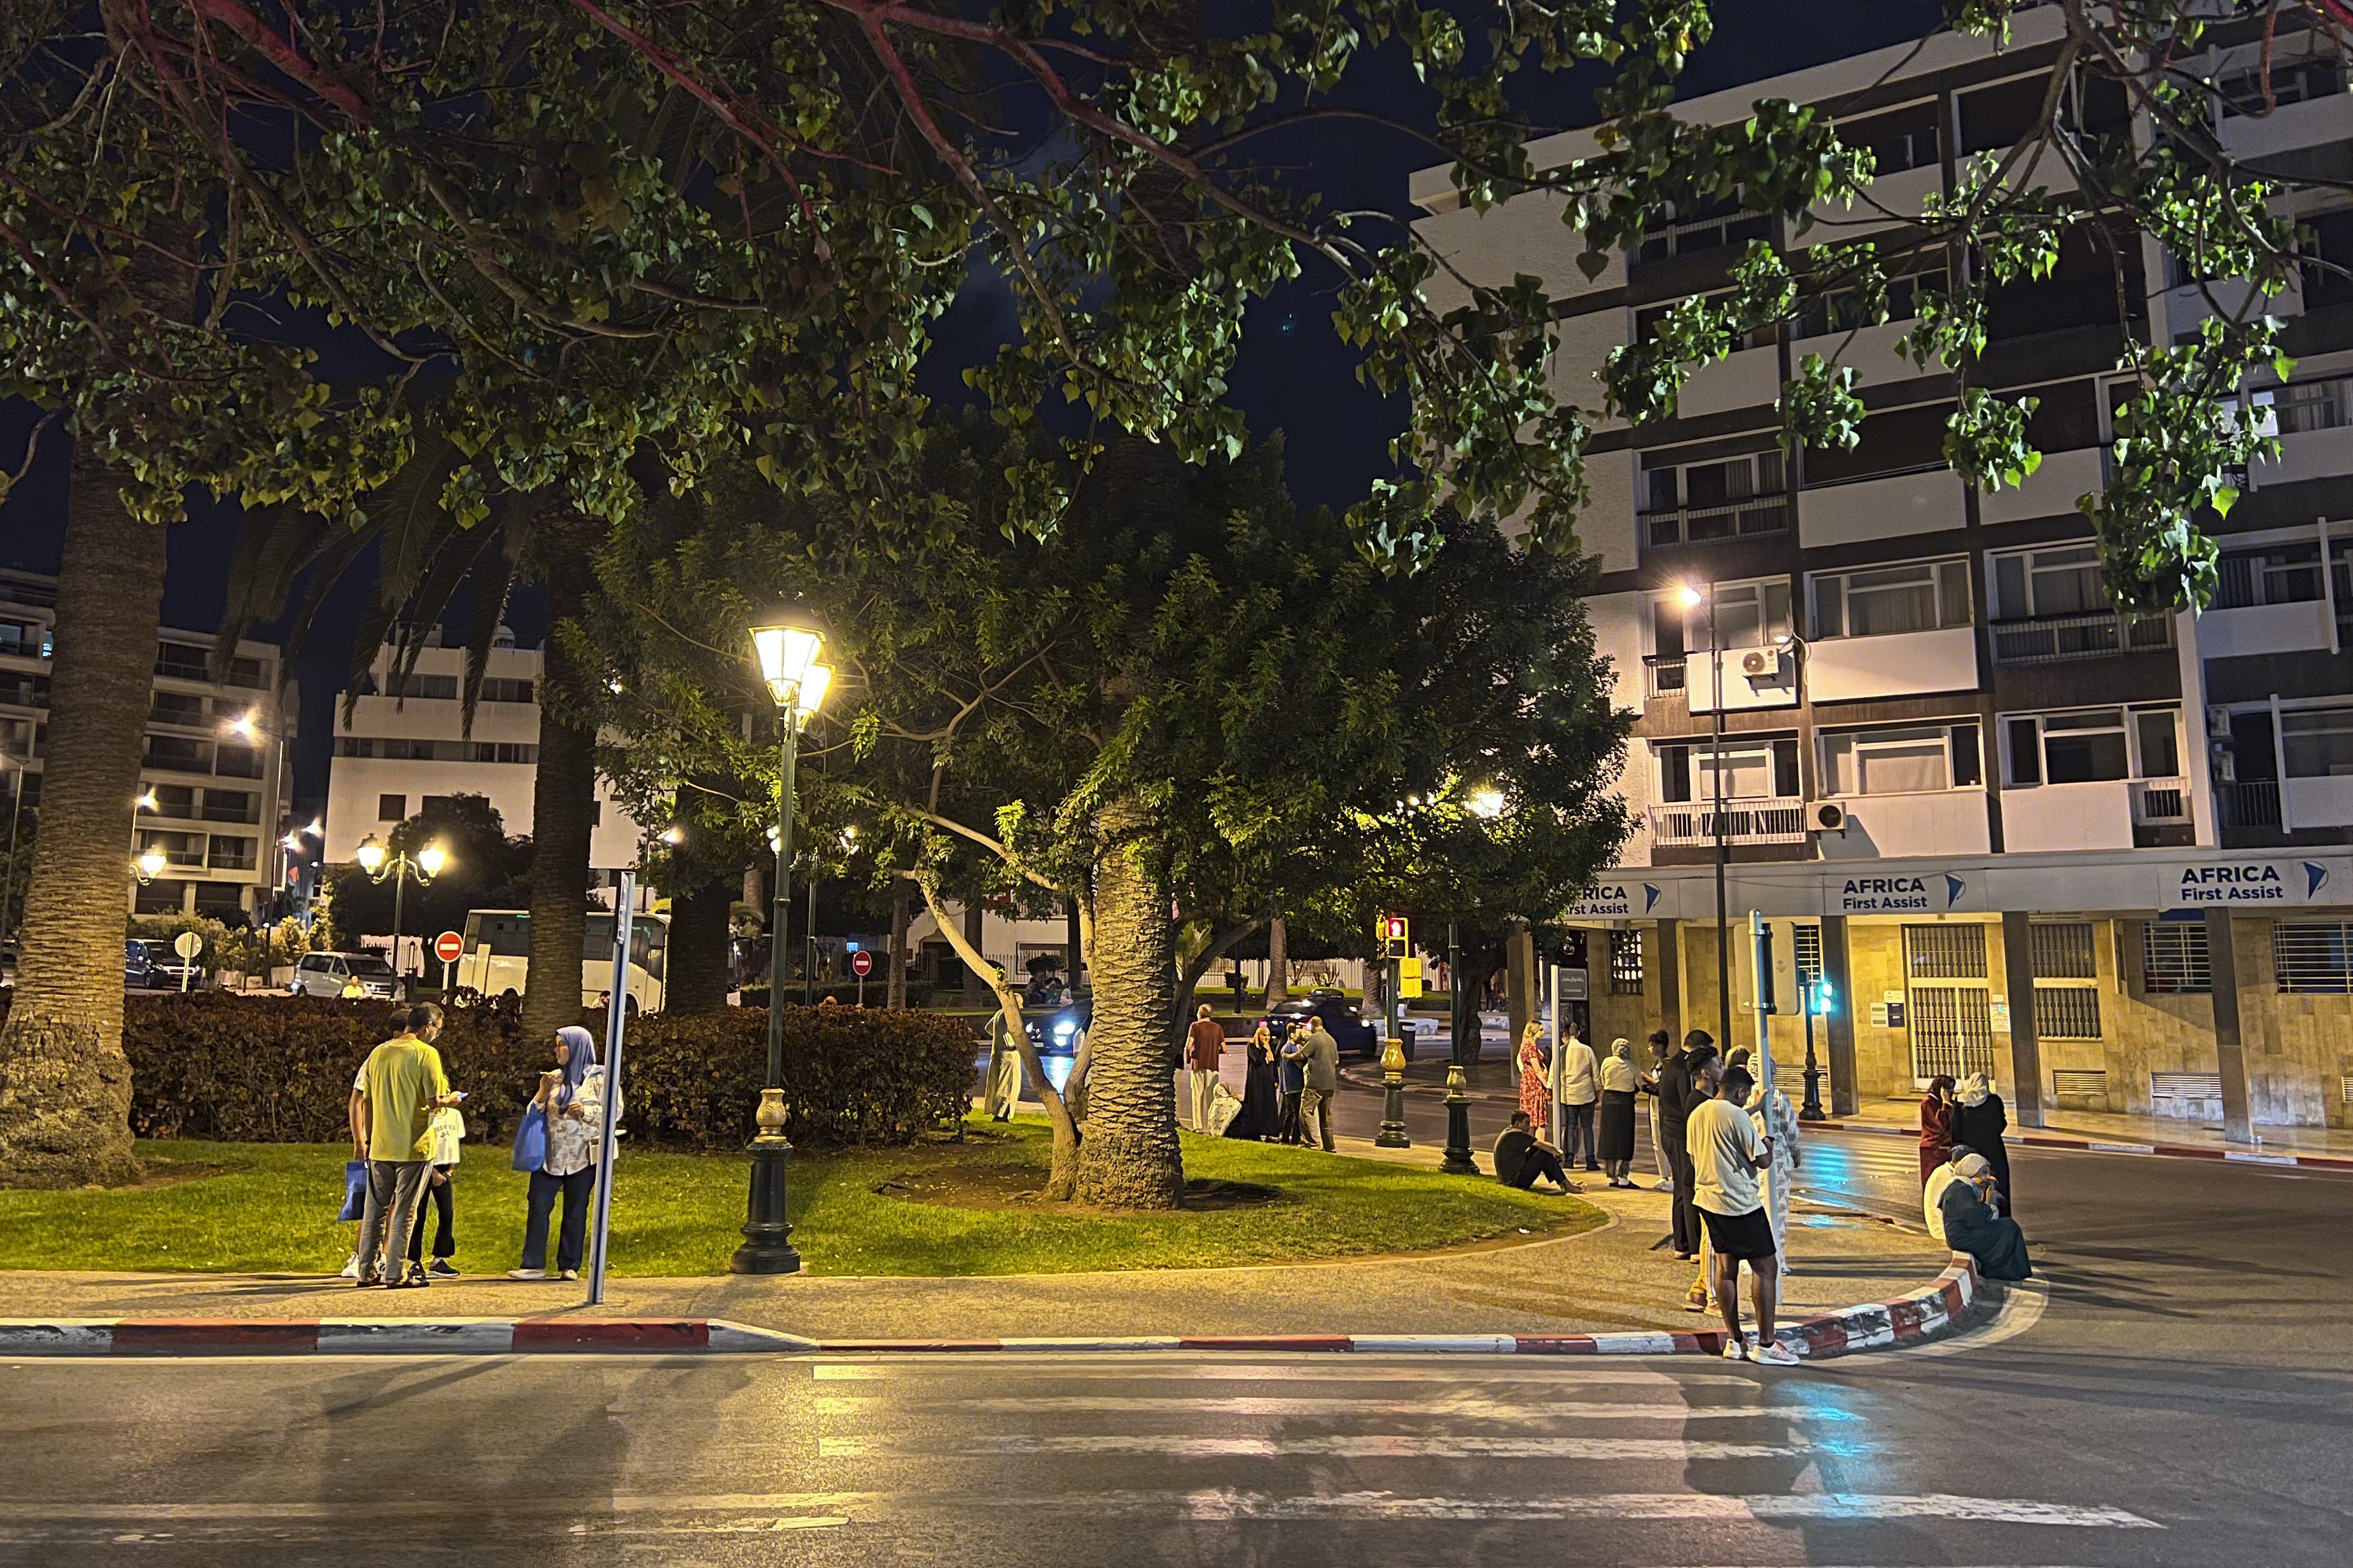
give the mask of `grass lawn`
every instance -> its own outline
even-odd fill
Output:
[[[931,1276],[1237,1265],[1430,1250],[1493,1237],[1590,1228],[1603,1216],[1577,1199],[1518,1193],[1489,1181],[1304,1150],[1183,1136],[1188,1176],[1271,1190],[1240,1206],[1155,1213],[1059,1212],[988,1194],[1042,1182],[1050,1145],[1043,1120],[1027,1117],[1006,1131],[975,1122],[964,1142],[794,1157],[790,1183],[795,1238],[813,1273]],[[355,1226],[332,1220],[340,1202],[344,1146],[148,1142],[140,1147],[151,1184],[119,1191],[0,1192],[0,1268],[330,1273],[343,1266]],[[619,1275],[702,1275],[723,1272],[745,1210],[747,1159],[624,1151],[614,1205],[613,1269]],[[456,1175],[458,1267],[469,1273],[503,1272],[520,1258],[526,1179],[509,1170],[504,1149],[469,1147]],[[970,1199],[979,1206],[955,1206],[877,1192],[884,1184]]]

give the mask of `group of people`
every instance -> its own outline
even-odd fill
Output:
[[[464,1132],[463,1092],[451,1089],[436,1042],[443,1030],[443,1010],[428,1002],[406,1009],[398,1034],[373,1048],[353,1079],[349,1112],[354,1160],[364,1163],[364,1194],[354,1247],[343,1274],[364,1287],[414,1289],[456,1274],[454,1178]],[[556,1259],[561,1279],[576,1279],[586,1245],[586,1216],[602,1152],[607,1090],[594,1037],[585,1028],[571,1025],[557,1030],[553,1045],[555,1066],[543,1073],[525,1116],[543,1122],[544,1136],[531,1142],[526,1231],[521,1263],[508,1278],[544,1280],[549,1222],[559,1202],[562,1211]],[[428,1196],[438,1219],[429,1268],[423,1260]]]
[[[1338,1086],[1338,1046],[1321,1016],[1295,1027],[1278,1044],[1269,1025],[1261,1020],[1245,1048],[1244,1090],[1238,1107],[1220,1119],[1218,1101],[1223,1090],[1219,1075],[1226,1037],[1204,1004],[1189,1027],[1185,1050],[1195,1132],[1293,1145],[1319,1143],[1325,1152],[1336,1151],[1331,1109]]]
[[[2007,1128],[2006,1110],[1985,1073],[1976,1072],[1958,1081],[1948,1074],[1932,1078],[1920,1107],[1919,1163],[1925,1223],[1937,1239],[1971,1257],[1984,1279],[2012,1282],[2031,1278],[2031,1265],[2021,1229],[2012,1214],[2010,1169],[2003,1137]]]
[[[1520,1110],[1529,1129],[1549,1129],[1556,1102],[1562,1112],[1562,1149],[1556,1152],[1565,1166],[1575,1166],[1581,1150],[1585,1172],[1602,1173],[1610,1187],[1633,1187],[1630,1173],[1634,1143],[1634,1113],[1639,1080],[1625,1038],[1614,1040],[1608,1055],[1598,1059],[1589,1045],[1574,1036],[1562,1042],[1557,1062],[1548,1060],[1543,1048],[1541,1025],[1532,1020],[1524,1030],[1515,1057],[1520,1074]]]

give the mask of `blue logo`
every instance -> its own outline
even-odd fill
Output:
[[[2307,900],[2315,898],[2329,878],[2327,868],[2309,861],[2302,863],[2307,880]]]
[[[1643,884],[1646,897],[1645,914],[1649,914],[1654,909],[1662,895],[1662,889],[1655,885]]]
[[[1963,878],[1947,872],[1945,879],[1947,895],[1947,910],[1952,909],[1966,889],[1966,884]]]

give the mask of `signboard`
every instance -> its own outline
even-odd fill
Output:
[[[463,939],[457,931],[444,931],[434,939],[433,954],[444,963],[453,963],[463,956]]]
[[[2164,908],[2194,908],[2297,905],[2334,902],[2353,895],[2353,890],[2342,886],[2336,868],[2323,860],[2293,856],[2252,858],[2217,862],[2173,864],[2163,867],[2159,900]]]
[[[873,958],[871,952],[860,951],[850,954],[849,966],[854,974],[861,979],[871,973],[873,966]]]
[[[1974,899],[1971,877],[1937,868],[1894,870],[1883,868],[1842,873],[1833,878],[1826,889],[1826,912],[1843,915],[1945,913],[1957,909],[1982,908],[1981,894]]]
[[[193,960],[201,952],[204,940],[200,934],[193,931],[184,931],[175,937],[173,944],[174,950],[183,960]]]
[[[1423,976],[1423,962],[1419,956],[1403,958],[1399,962],[1399,980],[1420,980]]]
[[[1561,920],[1619,920],[1646,918],[1672,918],[1680,912],[1676,905],[1665,902],[1669,889],[1663,882],[1635,879],[1608,879],[1587,889],[1564,906]]]
[[[1587,969],[1576,967],[1560,967],[1556,972],[1559,1000],[1581,1002],[1589,1000],[1589,976]]]
[[[1409,998],[1418,997],[1423,994],[1424,981],[1419,974],[1400,977],[1398,988],[1400,998]]]

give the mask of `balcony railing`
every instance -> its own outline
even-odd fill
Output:
[[[1807,842],[1806,802],[1797,798],[1728,798],[1722,803],[1725,842],[1744,845],[1797,843]],[[1670,847],[1713,847],[1716,838],[1716,809],[1714,801],[1656,804],[1648,808],[1653,846]]]
[[[2281,824],[2281,801],[2278,780],[2251,780],[2215,784],[2216,804],[2222,828],[2278,828]]]
[[[2131,795],[2133,818],[2136,824],[2145,826],[2163,826],[2184,825],[2191,821],[2190,792],[2187,779],[2176,777],[2133,780]]]
[[[1788,531],[1789,508],[1787,495],[1776,493],[1709,507],[1688,507],[1678,510],[1644,513],[1641,518],[1646,547],[1653,550],[1738,538],[1763,537]]]
[[[1687,664],[1685,657],[1681,655],[1667,656],[1652,655],[1644,657],[1646,698],[1654,699],[1683,695],[1687,689]]]
[[[2042,664],[2112,657],[2121,654],[2168,649],[2175,646],[2174,624],[2171,616],[2095,612],[1996,622],[1992,627],[1995,662],[2007,665]]]

